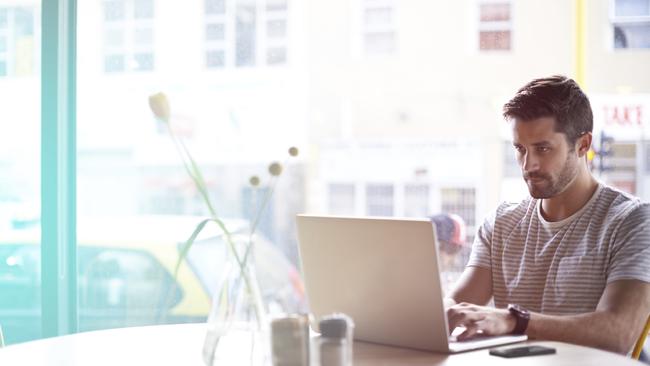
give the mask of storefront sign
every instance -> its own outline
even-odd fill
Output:
[[[619,141],[637,141],[646,139],[650,139],[650,94],[632,94],[630,95],[596,95],[590,96],[591,105],[594,115],[594,135],[600,134],[602,130],[608,135]]]

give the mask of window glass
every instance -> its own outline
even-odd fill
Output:
[[[429,186],[424,184],[407,184],[404,188],[404,210],[405,216],[420,217],[430,216],[431,212],[429,205]]]
[[[0,97],[3,102],[0,111],[0,209],[0,288],[0,322],[6,345],[41,338],[41,332],[40,207],[40,95],[41,91],[40,76],[40,1],[29,2],[0,0]]]
[[[287,61],[288,33],[287,5],[268,8],[263,1],[203,1],[186,2],[123,0],[123,17],[106,17],[106,1],[79,1],[78,40],[77,160],[79,328],[85,330],[151,324],[205,321],[224,266],[226,246],[219,228],[211,223],[202,232],[175,277],[174,270],[181,246],[210,211],[182,163],[180,152],[189,151],[203,177],[215,210],[238,240],[244,240],[255,219],[255,262],[267,305],[273,313],[305,311],[306,301],[298,271],[293,219],[303,204],[304,167],[294,159],[286,161],[289,146],[302,146],[305,128],[297,121],[304,121],[303,92],[296,89],[299,82],[296,71],[279,78],[271,71],[265,83],[246,75]],[[169,125],[154,117],[149,104],[149,96],[164,91],[170,103]],[[276,160],[283,165],[281,177],[271,180],[268,166]],[[261,179],[260,187],[252,188],[248,181],[254,174]],[[268,41],[266,23],[274,25],[273,42]]]
[[[150,19],[154,17],[154,0],[134,0],[134,19]]]
[[[209,40],[223,40],[225,36],[225,29],[224,24],[208,24],[206,27],[206,39]]]
[[[254,3],[252,4],[248,1],[238,1],[236,8],[235,35],[236,39],[235,62],[236,66],[252,66],[256,61],[256,9]]]
[[[650,20],[645,24],[619,24],[614,27],[614,47],[618,49],[633,48],[650,48]]]
[[[615,0],[615,16],[639,16],[646,15],[650,16],[650,1],[646,0]]]
[[[267,22],[267,33],[269,38],[282,38],[286,36],[287,29],[287,25],[286,20],[272,20]]]
[[[284,48],[270,48],[267,52],[267,64],[271,65],[282,64],[286,63],[287,58],[286,49]]]
[[[612,18],[613,36],[613,45],[615,49],[646,49],[650,48],[650,1],[646,0],[613,0],[614,4],[614,13]]]
[[[207,192],[217,211],[242,236],[267,195],[273,192],[256,228],[261,250],[259,268],[273,282],[262,285],[277,313],[307,310],[300,284],[295,227],[296,213],[428,217],[441,213],[457,215],[466,224],[465,242],[442,248],[452,280],[464,269],[471,240],[483,218],[500,202],[527,191],[513,153],[509,126],[502,116],[502,106],[525,83],[536,77],[562,73],[580,80],[593,105],[595,146],[603,130],[613,137],[612,148],[601,170],[597,158],[591,166],[598,179],[649,200],[650,185],[644,163],[644,136],[650,136],[650,83],[647,77],[648,56],[641,52],[612,52],[612,48],[647,48],[647,1],[613,1],[607,6],[585,6],[585,49],[575,49],[576,16],[574,2],[519,2],[492,0],[438,3],[425,1],[403,7],[395,0],[322,1],[246,0],[193,0],[189,1],[79,0],[77,133],[78,139],[78,206],[81,262],[84,303],[110,310],[116,318],[102,319],[98,310],[80,325],[89,328],[205,320],[216,281],[222,269],[223,238],[215,226],[202,236],[183,265],[184,278],[173,278],[173,268],[178,250],[199,221],[210,214],[202,197],[182,164],[179,152],[190,151],[203,175]],[[38,26],[18,25],[17,21],[38,23],[39,13],[15,11],[22,6],[8,5],[0,10],[0,79],[7,101],[26,91],[16,86],[37,76]],[[0,181],[0,193],[16,216],[13,204],[29,207],[30,184],[39,180],[26,172],[30,136],[37,136],[37,128],[5,135],[0,168],[13,182]],[[169,125],[152,117],[148,96],[164,91],[170,102]],[[1,120],[9,131],[37,111],[26,111],[9,102]],[[271,179],[267,169],[274,160],[284,167],[279,180]],[[288,146],[299,146],[300,156],[286,160]],[[147,298],[125,285],[128,276]],[[260,178],[260,188],[250,187],[251,176]],[[134,266],[151,270],[128,270]]]
[[[80,242],[78,251],[79,321],[81,331],[127,326],[141,324],[155,324],[161,320],[166,322],[173,319],[163,319],[167,310],[176,306],[183,295],[173,277],[149,251],[138,249],[122,249],[98,247],[90,243]]]
[[[205,10],[207,14],[223,14],[225,11],[225,4],[226,0],[205,0]]]
[[[506,21],[510,20],[510,3],[484,3],[480,5],[480,18],[481,22]]]
[[[392,216],[394,212],[394,188],[392,185],[384,184],[368,184],[366,187],[366,214],[370,216]]]
[[[104,16],[104,20],[109,22],[122,20],[125,19],[126,9],[126,0],[111,0],[106,2],[105,0],[103,10]]]
[[[479,50],[511,50],[511,4],[508,2],[481,2],[479,5]]]
[[[225,66],[225,51],[221,50],[217,50],[219,51],[209,51],[206,56],[206,63],[207,67],[212,68],[220,68]]]
[[[364,50],[366,55],[382,55],[391,54],[396,51],[397,43],[397,31],[395,18],[396,2],[389,0],[362,0],[362,7],[363,5],[361,22],[362,26],[362,39]]]
[[[476,220],[476,205],[475,188],[443,188],[441,191],[441,210],[443,213],[454,214],[460,216],[468,227],[467,234],[469,237],[473,237],[474,233],[473,232]]]

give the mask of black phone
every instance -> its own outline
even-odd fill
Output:
[[[506,348],[492,349],[489,350],[489,354],[495,356],[510,358],[530,356],[538,355],[555,354],[557,349],[543,346],[534,346],[523,346]]]

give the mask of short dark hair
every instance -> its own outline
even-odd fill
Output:
[[[593,115],[589,100],[574,80],[561,75],[552,76],[533,80],[521,88],[512,99],[503,106],[503,117],[508,118],[515,118],[525,121],[546,117],[554,117],[556,121],[555,131],[565,134],[570,146],[573,146],[579,137],[586,132],[592,132],[593,126]]]

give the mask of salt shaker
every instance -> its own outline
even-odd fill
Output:
[[[320,366],[352,366],[352,361],[353,331],[354,326],[351,318],[343,314],[333,314],[322,319],[319,323],[320,332],[319,351]]]
[[[309,319],[307,315],[294,314],[275,319],[271,321],[271,336],[272,362],[273,366],[309,366]]]

